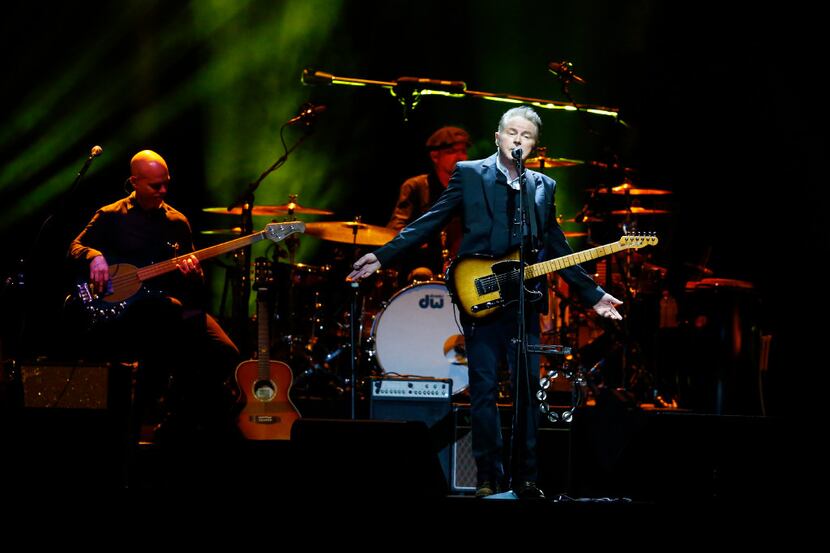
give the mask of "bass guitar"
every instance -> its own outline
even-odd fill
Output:
[[[501,258],[488,257],[483,255],[459,258],[452,263],[447,272],[448,287],[456,304],[470,317],[480,319],[490,315],[518,300],[520,289],[520,265],[517,251]],[[525,282],[562,269],[628,249],[635,249],[658,244],[658,238],[652,234],[634,234],[622,236],[619,241],[534,264],[524,266]],[[539,300],[543,296],[542,292],[525,287],[526,299],[531,302]]]
[[[264,239],[280,242],[292,234],[305,232],[304,222],[270,223],[261,231],[164,261],[139,268],[133,265],[125,263],[114,264],[109,266],[110,279],[104,292],[95,292],[89,282],[82,282],[76,285],[76,290],[66,298],[66,305],[77,307],[87,316],[88,326],[92,327],[98,323],[117,319],[136,297],[143,288],[145,282],[155,277],[174,271],[178,262],[192,255],[201,261],[251,245]]]

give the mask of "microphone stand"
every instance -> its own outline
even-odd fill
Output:
[[[309,117],[305,126],[306,131],[295,144],[288,148],[284,136],[284,129],[294,123],[290,121],[283,124],[280,130],[280,138],[284,151],[283,155],[254,181],[248,184],[247,188],[227,207],[228,211],[236,207],[242,207],[242,219],[241,224],[243,236],[253,232],[252,212],[255,198],[254,193],[265,178],[272,172],[284,165],[290,154],[302,144],[314,132],[313,117]],[[235,292],[232,304],[232,318],[237,340],[242,340],[246,333],[246,326],[248,318],[248,301],[250,293],[250,282],[251,246],[238,250],[235,254],[238,272],[236,281]]]
[[[3,281],[3,287],[14,287],[22,290],[28,304],[32,304],[31,297],[37,291],[32,289],[30,276],[30,272],[34,273],[38,271],[31,268],[46,229],[52,224],[53,220],[65,224],[61,219],[64,213],[68,212],[72,205],[71,201],[78,189],[80,183],[95,158],[102,153],[101,147],[96,145],[91,149],[89,154],[70,187],[63,196],[63,200],[58,204],[58,208],[47,216],[41,224],[29,249],[29,253],[24,258],[19,260],[19,269],[16,273],[15,278],[8,278]],[[25,342],[28,323],[29,309],[24,309],[21,313],[17,344],[20,349],[25,349]]]
[[[570,83],[575,80],[581,84],[585,84],[583,80],[578,79],[573,73],[571,64],[563,62],[564,71],[555,74],[560,81],[563,93],[568,99],[575,110],[581,115],[581,119],[589,135],[597,137],[603,141],[604,156],[608,158],[608,163],[592,163],[592,165],[605,169],[606,181],[605,187],[609,193],[620,182],[624,182],[625,174],[625,169],[609,140],[598,132],[592,123],[585,108],[576,103],[569,90]],[[621,310],[624,314],[622,328],[624,346],[622,350],[622,386],[626,386],[626,376],[631,351],[634,345],[631,338],[629,322],[633,300],[628,283],[630,275],[630,262],[631,252],[626,252],[626,269],[624,273],[626,298]],[[596,186],[577,217],[586,218],[593,207],[597,193],[603,188]],[[628,232],[627,224],[630,223],[631,211],[630,195],[626,190],[626,227],[624,231]],[[605,285],[610,289],[612,284],[612,262],[610,258],[607,262],[606,281]],[[619,117],[615,117],[616,129],[629,126]],[[589,236],[593,238],[591,232],[589,224]]]
[[[519,178],[518,206],[520,222],[518,300],[517,335],[513,340],[516,350],[514,401],[513,430],[512,434],[511,481],[515,480],[516,476],[514,469],[518,469],[521,465],[523,459],[522,444],[519,439],[527,440],[528,436],[524,436],[528,425],[522,405],[522,393],[526,394],[526,401],[530,402],[530,390],[528,370],[527,350],[525,284],[525,229],[530,227],[525,204],[525,192],[526,180],[522,155],[514,156],[514,162]]]

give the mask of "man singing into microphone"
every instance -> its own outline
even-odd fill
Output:
[[[478,254],[500,257],[517,248],[524,239],[525,252],[538,252],[531,261],[554,258],[573,253],[556,221],[554,210],[555,181],[540,173],[526,170],[521,180],[513,154],[526,160],[538,142],[542,124],[540,117],[531,107],[512,108],[502,115],[495,135],[496,153],[483,160],[459,161],[446,190],[429,210],[401,231],[397,237],[373,253],[366,254],[355,263],[349,278],[359,280],[401,259],[441,229],[455,215],[460,215],[463,225],[463,235],[458,253],[460,257]],[[513,303],[482,319],[473,319],[461,313],[469,370],[472,429],[472,446],[477,468],[477,497],[484,497],[500,491],[507,484],[502,459],[502,439],[497,403],[498,365],[506,361],[511,371],[514,394],[520,404],[519,425],[514,422],[514,445],[511,466],[511,487],[519,498],[542,499],[544,495],[537,485],[536,440],[539,418],[538,404],[535,398],[539,380],[539,355],[529,355],[528,371],[521,390],[516,389],[516,344],[512,341],[517,335],[517,304]],[[599,287],[581,267],[576,266],[560,271],[572,292],[603,317],[622,319],[615,307],[622,303]],[[539,344],[539,319],[536,304],[528,304],[526,311],[527,343]],[[518,196],[522,179],[525,183],[525,205],[531,206],[525,225],[521,223]]]

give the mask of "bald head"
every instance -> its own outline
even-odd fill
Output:
[[[130,181],[135,189],[136,199],[143,209],[159,208],[166,194],[170,178],[166,162],[159,154],[150,150],[143,150],[134,155],[130,162],[131,174]]]
[[[143,150],[134,155],[130,162],[131,176],[143,176],[149,173],[154,175],[162,171],[167,174],[168,170],[166,162],[158,153],[151,150]]]

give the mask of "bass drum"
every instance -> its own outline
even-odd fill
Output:
[[[455,395],[468,387],[467,361],[463,335],[456,321],[454,308],[445,283],[434,281],[412,284],[397,292],[375,318],[372,330],[372,336],[376,361],[384,373],[445,379],[452,379],[452,390]]]

